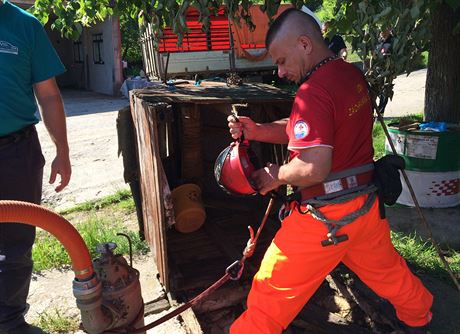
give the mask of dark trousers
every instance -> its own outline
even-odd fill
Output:
[[[31,257],[32,248],[35,238],[35,227],[23,224],[11,223],[0,223],[0,332],[16,327],[24,322],[24,313],[26,309],[26,300],[28,295],[33,263]],[[18,200],[40,204],[42,189],[44,159],[36,131],[34,130],[24,138],[17,142],[0,147],[0,200]]]

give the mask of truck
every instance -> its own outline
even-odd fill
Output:
[[[272,73],[276,68],[269,56],[264,43],[269,24],[269,19],[259,6],[251,6],[250,13],[256,28],[252,32],[244,22],[237,23],[229,19],[225,13],[225,8],[221,7],[210,19],[209,29],[205,30],[199,20],[199,11],[191,6],[186,13],[187,30],[184,35],[182,44],[178,46],[178,38],[169,27],[165,27],[158,37],[148,24],[141,37],[141,41],[145,74],[152,80],[166,80],[166,78],[192,78],[197,74],[202,76],[217,75],[227,73],[242,73],[246,72],[267,73]],[[292,5],[281,5],[277,14],[278,15]]]

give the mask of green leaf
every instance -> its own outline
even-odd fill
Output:
[[[454,10],[458,10],[456,9],[460,8],[460,0],[445,0],[445,2]]]
[[[456,34],[460,33],[460,22],[458,22],[454,28],[453,31],[454,34]]]
[[[411,15],[412,18],[415,19],[419,17],[420,15],[420,10],[418,6],[413,6],[415,7],[412,7],[410,11]]]
[[[358,6],[360,10],[360,11],[365,12],[366,12],[367,5],[367,1],[361,1],[358,5]]]
[[[385,8],[380,14],[381,18],[382,17],[386,16],[391,13],[392,9],[392,8],[393,7],[389,6]]]

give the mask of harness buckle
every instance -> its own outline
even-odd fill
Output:
[[[321,241],[321,245],[324,247],[335,245],[335,246],[342,242],[346,241],[350,238],[346,234],[338,236],[334,236],[329,233],[328,233],[327,237],[329,238]]]
[[[226,268],[225,272],[228,274],[229,274],[231,280],[238,280],[241,278],[244,267],[244,263],[240,260],[238,260],[236,261]]]

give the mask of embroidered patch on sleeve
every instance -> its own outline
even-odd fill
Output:
[[[18,55],[18,47],[15,46],[8,42],[0,40],[0,53],[6,53],[11,54]]]
[[[294,134],[296,139],[302,139],[306,137],[309,133],[310,129],[308,124],[304,121],[303,120],[299,120],[295,123],[294,128]]]

